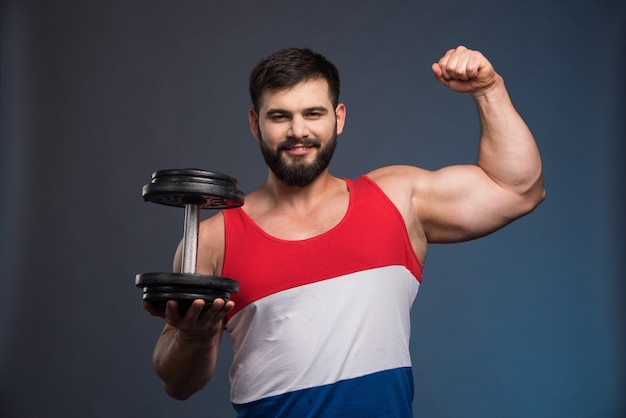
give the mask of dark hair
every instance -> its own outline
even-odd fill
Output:
[[[337,68],[323,56],[309,49],[288,48],[280,50],[258,62],[252,71],[249,84],[250,94],[253,106],[258,112],[260,98],[264,91],[277,91],[289,88],[307,80],[319,78],[326,80],[329,86],[330,99],[334,107],[338,106],[340,87],[340,82]]]

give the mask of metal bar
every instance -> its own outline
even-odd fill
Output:
[[[183,247],[181,273],[190,273],[192,274],[196,272],[199,228],[200,205],[196,204],[186,204],[185,207],[184,235],[183,240],[184,242]]]

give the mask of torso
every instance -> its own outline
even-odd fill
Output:
[[[355,180],[341,180],[341,187],[324,196],[323,204],[310,205],[302,212],[272,208],[262,194],[252,194],[245,207],[223,212],[226,240],[223,275],[239,281],[241,290],[231,298],[236,306],[230,312],[225,328],[235,350],[231,372],[231,399],[241,413],[253,411],[264,416],[276,416],[272,408],[278,395],[285,400],[288,416],[303,416],[301,409],[325,412],[342,408],[352,416],[409,416],[412,388],[408,337],[410,333],[410,309],[421,280],[421,268],[415,256],[402,218],[382,191],[369,179],[362,177]],[[326,398],[317,392],[331,388],[338,406],[328,404]],[[341,400],[355,398],[363,401],[347,406]],[[333,340],[331,345],[319,343]],[[311,405],[316,399],[323,403]]]

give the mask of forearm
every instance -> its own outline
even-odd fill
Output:
[[[207,385],[211,378],[215,369],[221,338],[221,334],[205,339],[189,338],[174,327],[166,326],[158,341],[153,354],[153,366],[158,376],[163,380],[165,391],[171,396],[177,399],[186,399]]]
[[[526,124],[515,108],[508,94],[502,78],[498,75],[495,82],[489,89],[473,94],[478,109],[482,130],[478,160],[478,164],[490,178],[504,188],[530,199],[543,199],[542,168],[540,155],[533,136]]]

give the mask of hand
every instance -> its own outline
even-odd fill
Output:
[[[455,49],[450,50],[436,63],[431,66],[435,77],[443,84],[452,90],[456,92],[477,94],[489,89],[495,83],[498,76],[490,62],[479,52],[471,50],[463,46],[460,46]]]
[[[179,335],[184,338],[211,338],[222,331],[225,317],[234,308],[234,302],[230,301],[226,302],[220,298],[216,298],[213,302],[205,307],[205,302],[200,299],[195,299],[186,312],[181,312],[177,302],[173,300],[168,301],[165,307],[160,307],[142,300],[142,307],[152,315],[162,317],[171,326],[177,329]]]
[[[165,315],[165,319],[168,324],[178,329],[179,335],[186,338],[211,338],[222,331],[225,318],[227,314],[234,306],[234,302],[230,301],[226,302],[220,298],[216,298],[211,304],[205,307],[205,302],[200,299],[195,299],[186,312],[181,312],[176,301],[168,301],[166,306]]]

